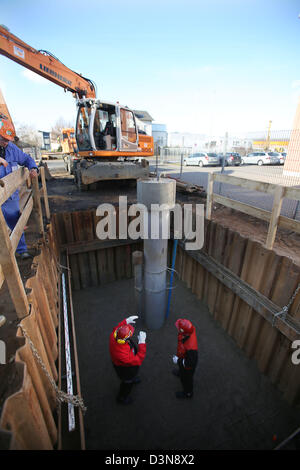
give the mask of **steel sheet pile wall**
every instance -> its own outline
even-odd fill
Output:
[[[65,213],[61,213],[53,214],[52,219],[60,248],[67,249],[69,256],[73,289],[78,290],[93,286],[100,285],[117,280],[133,277],[133,270],[131,258],[132,252],[140,248],[140,242],[133,243],[129,240],[114,240],[102,241],[97,238],[96,231],[96,227],[100,219],[94,210]],[[118,225],[118,208],[116,208],[116,231],[117,239],[119,234]]]
[[[0,419],[0,431],[7,431],[7,440],[10,449],[52,449],[57,440],[57,429],[53,415],[56,404],[55,393],[43,371],[39,363],[35,358],[27,338],[25,344],[17,350],[15,357],[15,367],[22,376],[22,386],[5,400]],[[27,281],[25,287],[31,290],[28,296],[28,300],[31,305],[31,310],[29,315],[19,322],[32,341],[50,376],[56,380],[58,376],[55,362],[58,355],[56,329],[58,325],[58,280],[56,243],[51,225],[48,232],[48,243],[43,243],[40,254],[33,259],[36,270],[36,274]],[[22,337],[23,333],[20,327],[17,333],[17,337]]]
[[[300,366],[294,365],[291,360],[292,353],[291,342],[274,327],[205,269],[183,249],[179,247],[176,263],[176,269],[181,278],[198,298],[207,303],[211,314],[234,339],[249,357],[253,357],[257,362],[259,369],[270,378],[290,403],[299,404],[300,400]],[[300,267],[294,264],[291,259],[277,255],[274,251],[268,250],[258,243],[245,238],[237,233],[214,222],[205,220],[205,244],[203,251],[225,266],[251,286],[281,307],[287,304],[300,280]],[[300,291],[294,301],[289,312],[292,317],[300,322]]]

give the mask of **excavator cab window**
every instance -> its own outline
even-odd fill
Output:
[[[76,131],[76,137],[78,149],[79,151],[83,151],[92,150],[92,146],[90,141],[89,132],[89,124],[91,112],[91,106],[83,105],[79,107],[77,118]]]
[[[137,136],[136,127],[132,111],[124,109],[120,109],[121,121],[121,127],[122,137],[124,137],[128,142],[135,143],[137,142]]]
[[[106,150],[111,151],[116,150],[117,146],[116,141],[116,121],[115,106],[103,103],[101,103],[101,107],[97,108],[95,113],[93,133],[95,144],[97,150]]]

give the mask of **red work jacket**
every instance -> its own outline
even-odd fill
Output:
[[[198,348],[195,327],[193,327],[193,332],[189,335],[185,335],[181,333],[178,333],[177,355],[179,359],[179,366],[183,366],[186,369],[193,369],[196,367],[197,359],[197,354]]]
[[[109,343],[109,348],[112,362],[116,366],[131,367],[136,366],[140,366],[145,358],[146,352],[146,344],[139,344],[137,350],[136,355],[134,349],[130,344],[130,342],[126,342],[123,344],[119,344],[114,336],[115,330],[121,326],[127,324],[125,319],[116,326],[113,330],[110,336]],[[134,327],[131,325],[128,326],[132,329],[132,333],[134,331]]]

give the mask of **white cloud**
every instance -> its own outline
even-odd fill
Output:
[[[35,73],[28,69],[24,69],[26,70],[22,70],[22,75],[26,78],[33,82],[38,83],[44,84],[47,83],[47,80],[39,75]]]

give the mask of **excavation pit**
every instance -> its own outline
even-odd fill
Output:
[[[206,306],[179,280],[173,293],[170,315],[162,330],[147,330],[143,324],[137,322],[135,334],[141,329],[147,331],[147,355],[140,369],[141,383],[135,386],[132,393],[134,401],[129,407],[116,403],[119,382],[110,360],[108,345],[109,335],[114,326],[125,317],[135,313],[135,306],[133,294],[134,284],[133,279],[126,279],[75,292],[73,296],[81,377],[82,393],[88,408],[85,418],[86,444],[89,449],[149,450],[204,449],[273,449],[276,444],[273,439],[275,434],[279,442],[294,431],[299,422],[300,410],[288,405],[268,379],[258,371],[255,361],[248,358],[211,316]],[[175,391],[181,390],[179,379],[171,373],[173,368],[172,355],[176,353],[177,333],[174,323],[179,317],[188,317],[197,328],[199,355],[198,364],[194,378],[194,396],[192,400],[179,401],[175,396]]]
[[[11,311],[9,318],[15,339],[9,347],[9,355],[15,355],[15,361],[3,366],[1,396],[1,417],[0,448],[69,449],[80,448],[110,450],[249,449],[272,449],[297,429],[300,417],[300,384],[298,366],[291,363],[293,327],[284,325],[279,316],[274,324],[262,309],[253,304],[250,290],[245,297],[242,288],[246,282],[259,295],[264,296],[281,308],[288,303],[300,279],[300,268],[290,259],[274,252],[232,230],[212,221],[205,221],[205,245],[200,252],[186,251],[179,241],[175,267],[175,287],[172,291],[170,315],[161,330],[151,330],[141,323],[136,324],[136,334],[141,328],[147,331],[147,354],[140,371],[142,382],[133,389],[134,404],[124,407],[116,403],[119,382],[111,363],[108,346],[109,336],[114,326],[128,315],[136,314],[132,257],[134,251],[143,249],[143,241],[117,240],[100,241],[96,236],[97,217],[95,209],[53,214],[45,238],[41,243],[34,259],[32,277],[25,279],[31,305],[30,315],[21,321],[59,387],[66,392],[62,283],[62,273],[65,275],[67,291],[71,286],[67,302],[71,336],[72,301],[75,324],[81,391],[87,410],[81,421],[81,413],[75,408],[76,434],[68,433],[67,403],[61,404],[61,415],[57,414],[54,393],[17,326],[18,320]],[[176,353],[177,332],[174,323],[180,317],[188,317],[196,325],[199,347],[199,359],[194,382],[194,396],[192,400],[178,401],[174,393],[181,388],[180,382],[172,374],[172,355]],[[299,294],[291,305],[290,315],[296,322],[299,317]],[[74,394],[79,393],[75,360],[72,356]],[[236,277],[236,283],[226,284],[226,270]],[[170,239],[167,266],[171,266],[173,243]],[[285,448],[299,448],[299,441],[293,439]],[[79,437],[79,427],[85,433],[85,442]],[[5,389],[3,385],[8,377],[10,387]]]

